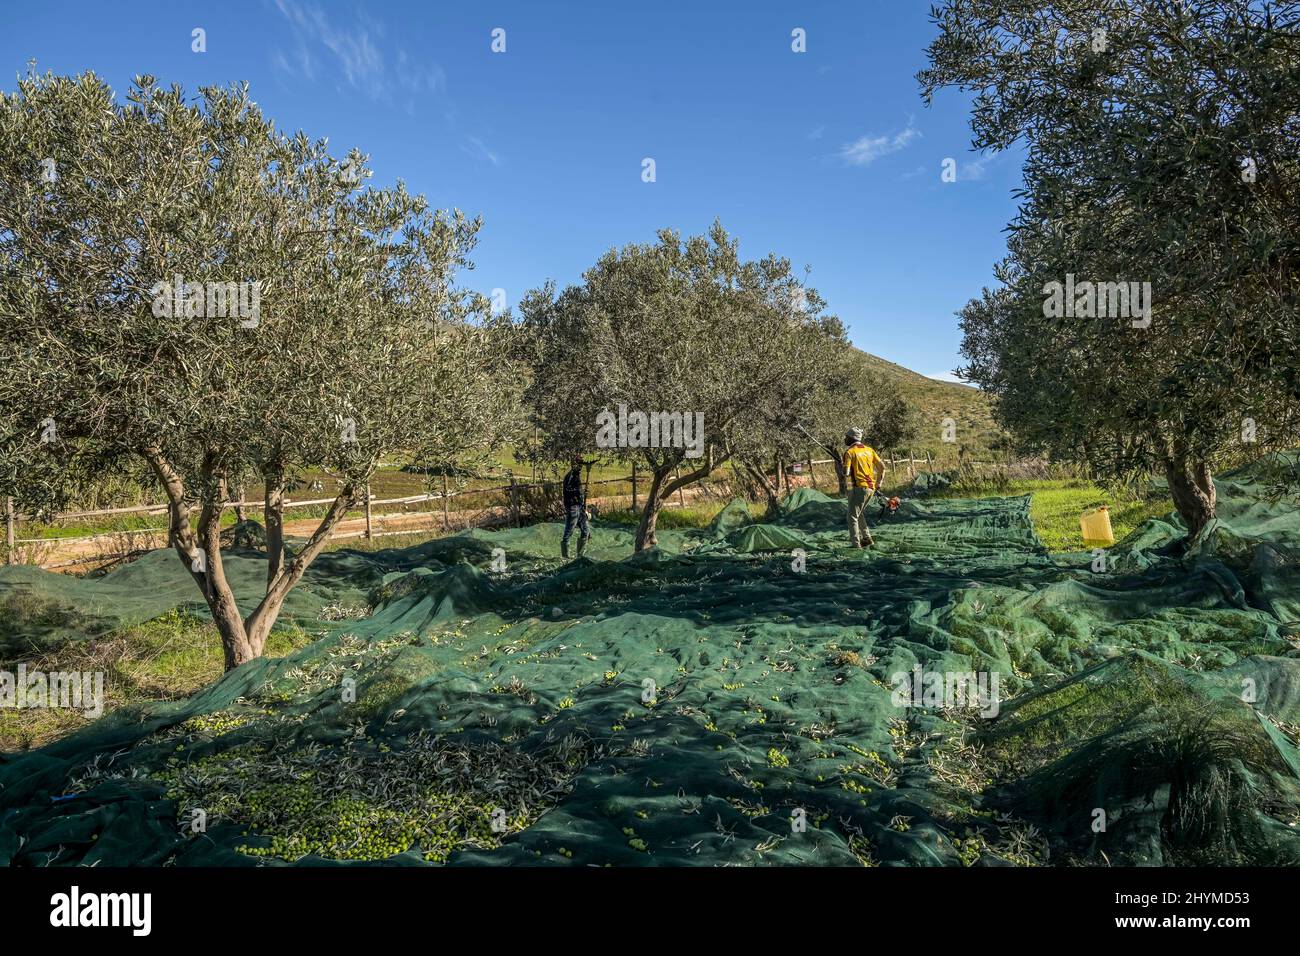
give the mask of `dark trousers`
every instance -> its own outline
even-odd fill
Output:
[[[584,542],[591,537],[591,533],[585,505],[571,505],[566,507],[566,515],[565,526],[562,541],[562,548],[566,549],[575,525],[579,526],[581,538]]]

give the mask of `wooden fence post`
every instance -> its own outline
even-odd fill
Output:
[[[15,540],[15,517],[13,499],[10,495],[5,500],[6,532],[6,563],[12,565],[16,563]]]
[[[449,530],[448,511],[448,483],[445,465],[442,476],[442,505],[444,530]]]
[[[812,488],[816,489],[815,467],[811,448],[805,450],[806,451],[808,462],[810,484]]]
[[[934,469],[933,462],[930,451],[927,448],[926,452],[927,470],[932,473]]]
[[[632,512],[637,511],[638,504],[637,472],[637,463],[634,461],[632,465],[631,479],[632,489]]]
[[[365,488],[365,503],[364,507],[365,523],[365,538],[370,541],[373,537],[372,528],[371,499],[372,496],[370,483],[367,482]]]
[[[685,504],[683,490],[683,486],[679,485],[677,490],[679,498],[679,506],[685,507]],[[674,470],[675,480],[680,481],[680,469],[679,467]]]
[[[514,523],[516,527],[521,527],[521,518],[519,501],[519,497],[514,474],[510,471],[510,480],[511,482],[509,491],[510,495],[511,506],[514,518]]]

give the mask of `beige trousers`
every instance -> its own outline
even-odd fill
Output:
[[[847,518],[850,541],[853,546],[860,546],[864,541],[870,544],[873,540],[867,522],[867,507],[875,493],[874,489],[857,487],[850,487],[848,494],[848,513]]]

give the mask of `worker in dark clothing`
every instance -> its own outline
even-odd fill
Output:
[[[579,527],[580,535],[577,546],[577,556],[581,556],[587,542],[591,535],[586,509],[585,490],[582,479],[582,468],[585,463],[580,456],[575,456],[572,460],[570,469],[563,480],[563,502],[566,516],[565,525],[561,546],[562,556],[567,559],[569,555],[568,546],[575,524]]]

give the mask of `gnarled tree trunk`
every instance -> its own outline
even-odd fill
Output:
[[[225,576],[221,553],[221,516],[226,506],[227,482],[208,462],[204,466],[204,495],[197,534],[190,523],[184,481],[159,448],[151,447],[140,451],[161,482],[168,501],[169,542],[202,591],[221,638],[226,671],[262,656],[271,629],[289,593],[324,546],[331,533],[356,498],[358,485],[346,484],[309,540],[286,566],[283,561],[283,481],[275,494],[267,486],[268,572],[266,592],[256,608],[245,620]]]
[[[662,488],[668,470],[662,468],[652,471],[652,479],[638,527],[635,548],[638,552],[657,545],[656,529],[657,519],[664,497]]]
[[[730,449],[717,459],[711,445],[706,451],[700,466],[696,470],[670,478],[685,457],[681,454],[669,459],[656,468],[652,463],[652,480],[636,535],[635,550],[639,552],[657,544],[655,532],[658,514],[664,501],[681,488],[701,480],[711,474],[715,468],[725,463],[731,456]]]
[[[769,517],[776,515],[779,511],[779,486],[773,483],[769,478],[761,464],[756,463],[746,459],[741,459],[740,464],[753,481],[761,488],[767,500],[767,513]]]
[[[277,577],[269,582],[265,596],[244,623],[250,643],[259,657],[263,652],[267,638],[289,592],[300,581],[306,570],[323,549],[333,529],[345,515],[349,506],[357,502],[362,484],[345,484],[331,504],[328,512],[306,543],[280,571]]]
[[[266,469],[264,476],[264,515],[267,557],[267,587],[271,585],[281,573],[284,557],[283,519],[285,478],[283,468],[273,467]]]
[[[1192,461],[1185,452],[1179,452],[1166,459],[1166,473],[1172,499],[1178,512],[1188,529],[1188,541],[1195,540],[1215,516],[1217,496],[1209,466],[1204,460]]]

